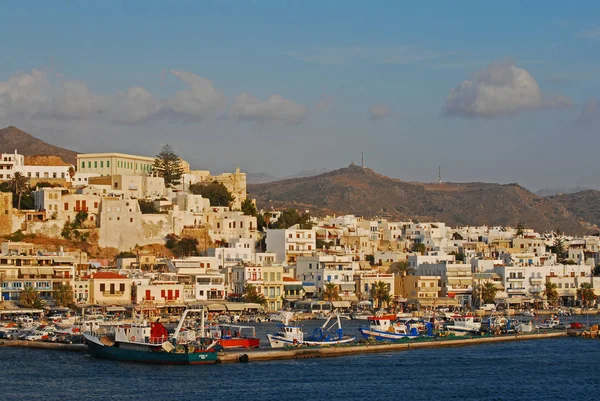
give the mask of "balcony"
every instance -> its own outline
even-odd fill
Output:
[[[542,284],[544,279],[540,277],[530,277],[530,280],[531,284]]]
[[[506,289],[507,293],[511,294],[518,293],[525,293],[525,288],[523,287],[514,287],[512,288],[508,288]]]
[[[451,286],[450,285],[446,287],[447,291],[448,292],[459,293],[463,293],[472,292],[472,286],[461,285],[457,285]]]
[[[106,298],[116,297],[120,297],[124,295],[126,293],[122,291],[116,291],[114,292],[102,292],[102,296]]]
[[[522,281],[526,278],[522,276],[517,276],[515,277],[509,277],[508,276],[507,281]]]
[[[542,293],[544,290],[543,288],[539,287],[531,287],[529,290],[531,293],[536,294]]]

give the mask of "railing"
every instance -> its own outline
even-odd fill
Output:
[[[525,288],[523,287],[515,287],[511,288],[507,288],[506,291],[510,293],[513,292],[525,292]]]
[[[105,297],[116,297],[123,296],[124,294],[124,292],[120,291],[116,291],[111,293],[104,291],[106,292],[102,292],[102,296]]]
[[[526,278],[521,276],[519,277],[508,277],[507,280],[510,281],[521,281],[525,279]]]

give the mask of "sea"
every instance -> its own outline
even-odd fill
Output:
[[[204,400],[316,401],[327,400],[361,401],[394,400],[398,401],[435,400],[591,400],[600,397],[600,339],[561,338],[478,345],[452,348],[424,349],[328,358],[191,366],[160,366],[99,360],[78,352],[0,347],[0,362],[3,370],[0,376],[0,399],[9,401],[54,400],[144,401],[159,400],[179,401]],[[253,323],[267,347],[265,333],[275,329],[275,323]],[[357,328],[365,322],[341,321],[346,334],[358,334]],[[305,322],[307,332],[324,321]]]

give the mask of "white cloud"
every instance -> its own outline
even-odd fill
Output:
[[[123,92],[119,92],[113,96],[110,109],[107,114],[108,118],[112,121],[128,124],[139,123],[143,122],[158,114],[161,109],[161,102],[150,93],[143,88],[139,87],[132,87]]]
[[[226,97],[220,92],[215,89],[210,80],[189,72],[171,70],[170,72],[190,86],[190,90],[181,91],[176,93],[173,98],[168,99],[164,102],[165,110],[179,116],[196,119],[204,119],[217,117],[224,109],[226,105]]]
[[[389,107],[385,104],[374,104],[368,111],[369,120],[374,121],[388,117],[390,115],[390,111]]]
[[[0,116],[19,116],[27,118],[32,118],[39,114],[43,106],[49,99],[50,86],[45,73],[39,70],[33,70],[29,73],[20,72],[11,77],[5,82],[0,82]]]
[[[234,120],[248,120],[262,122],[276,122],[286,124],[298,124],[302,122],[307,115],[307,111],[305,107],[291,100],[286,99],[279,95],[271,95],[266,101],[262,101],[247,93],[242,93],[236,97],[235,102],[229,112],[229,117]]]
[[[462,82],[452,90],[446,100],[443,113],[448,116],[483,117],[494,117],[508,115],[514,115],[524,110],[533,109],[563,107],[570,105],[570,100],[562,95],[552,96],[544,96],[532,75],[524,69],[516,67],[511,61],[492,63],[486,68],[478,72],[470,79]]]

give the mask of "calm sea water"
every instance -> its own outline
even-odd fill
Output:
[[[100,400],[104,401],[167,400],[273,400],[284,401],[307,400],[466,400],[590,400],[598,397],[600,390],[597,367],[600,363],[600,340],[562,338],[450,348],[408,351],[335,358],[202,366],[158,366],[97,360],[78,353],[40,350],[0,348],[0,359],[3,369],[0,379],[0,388],[3,400]],[[343,322],[348,332],[355,333],[357,322]],[[261,334],[272,327],[272,323],[258,325]],[[307,330],[316,324],[310,321]]]

